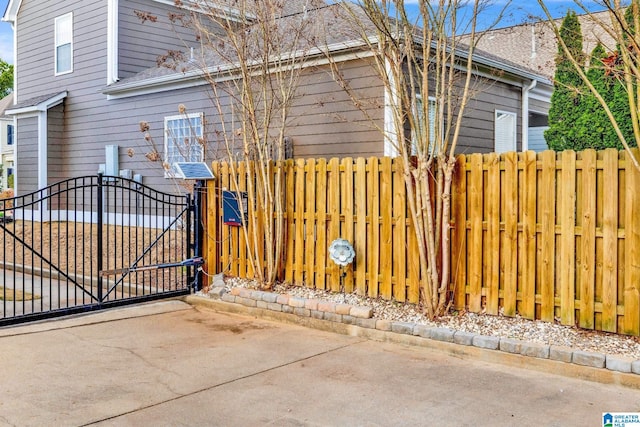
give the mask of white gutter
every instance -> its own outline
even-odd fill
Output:
[[[530,91],[535,88],[537,84],[537,80],[532,80],[530,84],[523,86],[522,93],[522,138],[521,151],[523,152],[528,151],[529,147],[528,140],[529,116],[529,99]]]

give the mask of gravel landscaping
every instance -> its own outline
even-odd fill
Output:
[[[574,350],[640,359],[640,338],[586,330],[562,325],[524,319],[463,312],[456,312],[432,322],[423,315],[416,305],[360,296],[353,293],[347,294],[333,293],[320,290],[294,286],[278,285],[272,292],[293,297],[366,307],[373,309],[373,318],[391,321],[412,323],[429,327],[446,328],[478,335],[510,339],[536,344],[570,347]],[[233,288],[241,288],[258,289],[257,283],[249,280],[227,277],[225,281],[225,287],[228,293]]]

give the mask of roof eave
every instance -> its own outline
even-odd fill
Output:
[[[14,23],[16,22],[18,12],[21,6],[22,0],[10,0],[7,6],[4,14],[1,20],[5,22]]]
[[[58,94],[39,103],[35,105],[29,106],[24,107],[16,109],[9,109],[5,110],[5,114],[13,116],[18,115],[34,113],[47,111],[47,110],[60,104],[67,97],[68,93],[67,91],[63,91]]]

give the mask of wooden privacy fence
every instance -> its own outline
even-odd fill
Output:
[[[624,152],[587,150],[579,153],[570,151],[560,152],[462,155],[458,157],[452,197],[451,274],[455,307],[472,311],[539,319],[611,332],[640,335],[640,176]],[[285,169],[287,246],[282,279],[295,284],[339,291],[341,286],[340,271],[329,259],[327,249],[333,239],[341,237],[353,243],[357,258],[343,280],[345,291],[416,303],[419,299],[417,246],[407,208],[405,185],[400,160],[387,158],[287,161]],[[209,270],[243,276],[250,273],[240,228],[222,226],[219,192],[222,187],[232,189],[229,167],[224,163],[213,163],[217,180],[209,184],[208,256]],[[241,178],[240,187],[245,190],[247,184]]]
[[[285,163],[286,245],[283,279],[294,284],[339,291],[342,285],[347,292],[356,291],[361,294],[417,303],[419,299],[417,259],[413,256],[418,250],[406,215],[405,188],[399,160],[389,158],[345,159],[311,159],[289,160]],[[215,163],[211,166],[217,179],[208,185],[208,236],[218,241],[217,245],[210,241],[208,245],[208,263],[216,263],[215,271],[224,271],[234,275],[244,276],[250,273],[241,227],[223,226],[220,219],[222,211],[219,192],[223,187],[234,191],[229,164]],[[341,270],[329,258],[328,247],[333,240],[340,237],[348,240],[353,244],[356,254],[353,265],[346,270],[341,284]],[[242,163],[238,168],[240,191],[247,188]]]

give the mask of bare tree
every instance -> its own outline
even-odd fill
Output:
[[[242,190],[246,190],[248,197],[246,214],[241,210],[247,255],[254,278],[266,288],[271,288],[276,281],[282,265],[285,233],[284,213],[285,207],[284,168],[290,140],[287,136],[291,105],[298,95],[299,80],[311,47],[310,36],[318,32],[318,24],[308,17],[313,10],[327,5],[321,0],[202,0],[194,2],[173,1],[181,13],[173,13],[169,16],[178,36],[185,27],[194,31],[200,46],[186,55],[182,52],[171,51],[159,58],[159,65],[186,73],[197,73],[209,83],[209,92],[215,116],[207,118],[208,140],[178,141],[177,147],[190,151],[189,143],[197,144],[209,154],[207,158],[228,159],[232,180],[229,190],[236,191],[240,201]],[[145,155],[152,161],[160,161],[157,146],[150,137],[147,123],[140,123],[151,151]],[[144,12],[136,12],[143,21],[155,22],[154,17]],[[170,171],[171,165],[163,164],[164,171]],[[186,107],[181,105],[180,114],[186,113]]]
[[[401,157],[402,161],[410,211],[419,248],[418,260],[420,269],[421,297],[427,315],[432,318],[445,314],[449,306],[450,268],[451,189],[455,164],[455,155],[465,110],[474,93],[474,70],[473,57],[477,38],[476,27],[478,17],[489,3],[483,0],[467,1],[457,0],[419,1],[417,15],[408,14],[405,0],[359,0],[356,4],[342,3],[356,33],[367,48],[376,53],[374,64],[386,91],[386,108],[391,117],[381,129],[391,150],[385,154]],[[356,93],[349,88],[348,82],[340,82],[354,99],[354,104],[359,105]],[[505,8],[493,18],[498,22]],[[460,33],[466,33],[463,42]],[[334,75],[341,76],[336,68]]]

